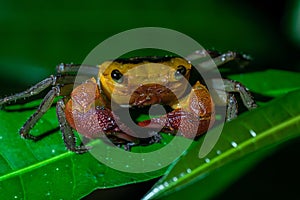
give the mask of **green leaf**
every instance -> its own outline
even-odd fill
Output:
[[[18,135],[18,130],[33,112],[39,101],[35,101],[22,106],[9,106],[6,111],[0,110],[0,139],[1,143],[0,148],[0,199],[78,199],[88,194],[98,188],[107,188],[120,186],[122,185],[144,181],[160,176],[165,172],[165,168],[157,171],[146,173],[126,173],[110,168],[96,160],[91,154],[87,153],[80,155],[67,151],[62,140],[60,131],[57,130],[58,124],[56,117],[55,108],[51,108],[32,130],[32,134],[38,135],[56,130],[37,142],[23,139]],[[153,151],[153,148],[159,148],[162,143],[145,148],[149,151]],[[144,152],[144,148],[136,147],[136,151]],[[99,141],[100,145],[107,145]]]
[[[179,190],[196,181],[201,181],[200,185],[197,192],[204,199],[211,195],[212,188],[208,188],[206,182],[212,182],[211,177],[216,181],[216,176],[211,176],[217,169],[228,164],[259,150],[262,150],[275,144],[278,144],[300,135],[300,105],[298,100],[300,97],[300,89],[286,95],[271,102],[267,105],[246,113],[240,116],[236,119],[230,122],[225,124],[220,137],[217,142],[209,153],[203,157],[199,153],[205,141],[205,137],[202,137],[200,142],[194,145],[189,152],[181,157],[176,164],[171,167],[166,175],[158,181],[156,185],[151,189],[145,197],[145,199],[160,197]],[[231,174],[237,172],[232,168],[224,167],[220,174]],[[218,129],[214,128],[209,134],[218,134]],[[220,185],[216,184],[215,190],[219,189]]]
[[[0,110],[0,139],[1,143],[0,150],[0,199],[39,199],[43,198],[50,199],[55,199],[59,198],[68,199],[81,198],[97,188],[106,188],[115,187],[127,184],[140,182],[155,178],[164,174],[165,169],[143,174],[134,173],[134,174],[121,172],[108,167],[101,163],[89,154],[77,155],[66,150],[62,140],[60,131],[57,130],[58,124],[55,112],[55,108],[51,108],[38,123],[30,133],[37,135],[45,133],[49,134],[41,140],[36,142],[21,139],[18,133],[18,130],[32,113],[38,105],[40,101],[35,101],[24,105],[20,105],[8,106],[6,111]],[[267,71],[251,73],[241,75],[237,75],[230,77],[242,82],[252,90],[264,95],[274,94],[279,96],[297,87],[296,81],[300,74],[271,70]],[[255,126],[251,127],[257,133],[260,131],[255,128],[261,128],[270,127],[270,123],[280,124],[274,119],[280,120],[277,115],[285,116],[285,108],[278,112],[278,105],[273,103],[267,106],[276,108],[276,115],[269,118],[265,118],[258,123],[254,120],[260,114],[255,114],[254,119],[249,121],[255,123]],[[163,146],[163,143],[142,147],[134,147],[133,152],[151,152]],[[198,161],[195,163],[189,161],[189,164],[184,164],[184,170],[196,168]],[[244,119],[239,117],[233,125],[226,125],[224,129],[236,130],[234,126]],[[242,156],[248,154],[246,152],[236,156],[228,156],[228,162]],[[182,173],[181,171],[174,175],[175,167],[167,177],[172,178],[176,177]],[[198,151],[201,140],[198,142],[193,142],[193,147]],[[165,142],[172,140],[172,136],[163,135]],[[204,164],[206,170],[213,171],[217,166],[209,167]],[[267,144],[259,145],[261,140],[254,144],[258,149]],[[188,184],[194,183],[194,178],[186,179]],[[241,167],[241,170],[246,170],[248,165]],[[226,137],[237,137],[229,133]],[[177,190],[176,184],[171,191]],[[179,161],[180,164],[187,158],[183,157],[183,161]],[[221,162],[222,167],[227,161]],[[261,85],[263,79],[264,89]],[[278,85],[284,86],[282,90]],[[253,111],[251,115],[257,112],[259,111]],[[299,97],[294,95],[295,100]],[[280,77],[285,77],[282,81]],[[291,104],[287,101],[286,105]],[[285,80],[291,80],[286,83]],[[242,150],[248,150],[248,147]],[[105,145],[101,143],[98,145]],[[258,110],[267,108],[265,107]],[[226,128],[228,126],[232,128]]]
[[[269,69],[269,70],[254,72],[250,73],[246,73],[231,75],[229,77],[230,79],[238,81],[244,84],[245,85],[253,92],[272,97],[277,97],[300,88],[299,79],[300,81],[300,73],[293,72],[289,71]]]

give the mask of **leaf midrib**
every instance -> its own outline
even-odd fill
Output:
[[[49,164],[62,159],[70,156],[74,154],[73,152],[68,151],[66,152],[61,154],[39,162],[23,168],[19,169],[15,171],[13,171],[7,174],[0,176],[0,181],[3,181],[12,177],[20,175],[28,172],[38,168],[45,165]]]
[[[180,177],[174,182],[170,182],[168,188],[165,190],[163,190],[164,193],[179,185],[187,180],[191,180],[191,179],[199,174],[199,173],[207,168],[211,167],[210,171],[216,168],[218,162],[219,162],[223,159],[237,152],[246,147],[252,143],[254,139],[256,140],[260,140],[265,138],[272,134],[272,133],[276,131],[277,132],[287,127],[292,125],[298,121],[300,121],[300,115],[297,115],[292,117],[292,118],[285,121],[262,132],[255,137],[249,139],[239,144],[237,148],[232,148],[219,155],[215,158],[214,158],[200,167],[195,169],[190,173],[189,173],[182,177]],[[162,192],[158,192],[151,197],[149,198],[157,197]],[[251,149],[250,151],[243,154],[244,155],[251,152]]]

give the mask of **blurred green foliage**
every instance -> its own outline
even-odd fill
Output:
[[[170,0],[160,1],[90,1],[39,1],[35,0],[14,2],[16,1],[0,1],[0,38],[1,42],[0,55],[0,65],[1,95],[23,89],[54,72],[55,66],[61,62],[70,63],[68,62],[81,63],[85,57],[94,47],[107,38],[122,31],[138,27],[153,26],[174,29],[190,36],[200,43],[203,47],[222,51],[233,50],[247,52],[255,58],[256,66],[274,67],[283,66],[291,68],[295,52],[289,45],[286,38],[282,37],[282,31],[266,13],[257,11],[253,2],[252,4],[231,0],[226,2],[218,0],[212,0],[176,2]],[[286,64],[287,58],[290,64]]]
[[[287,7],[287,13],[289,13],[290,14],[286,16],[287,23],[286,30],[287,35],[288,35],[293,43],[299,47],[300,47],[300,2],[299,0],[295,0],[290,2]]]

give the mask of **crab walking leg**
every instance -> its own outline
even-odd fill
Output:
[[[231,80],[227,79],[223,79],[223,80],[225,87],[225,92],[236,92],[240,94],[242,100],[244,105],[246,106],[248,110],[251,110],[257,107],[257,106],[252,96],[246,87],[241,84],[241,83]]]
[[[226,107],[225,121],[229,121],[237,117],[238,112],[237,101],[234,94],[229,92],[227,92],[223,89],[213,88],[214,89],[210,90],[210,93],[213,99],[215,104],[218,106],[222,106]]]
[[[97,66],[93,66],[76,64],[64,64],[62,63],[56,67],[57,78],[57,82],[60,83],[64,83],[69,80],[68,84],[69,83],[73,83],[74,86],[79,85],[86,80],[91,79],[89,78],[93,77],[97,78],[98,76],[99,69]]]
[[[29,133],[29,132],[33,127],[36,123],[44,114],[51,106],[56,96],[57,96],[60,94],[60,90],[59,86],[55,86],[57,87],[53,87],[47,94],[39,106],[35,113],[30,116],[30,117],[21,128],[19,131],[20,134],[23,138],[35,140],[37,139],[37,137],[30,134]]]
[[[229,121],[237,117],[238,111],[237,105],[237,101],[234,95],[234,94],[229,93],[227,96],[227,103],[228,101],[227,105],[226,114],[225,120],[228,121]]]
[[[193,61],[193,63],[196,68],[200,72],[208,72],[217,68],[217,67],[222,65],[230,61],[236,60],[240,61],[241,66],[247,65],[250,60],[251,60],[250,56],[246,55],[247,54],[242,54],[230,51],[226,53],[222,54],[216,51],[212,51],[200,50],[201,51],[196,51],[192,54],[185,58],[189,61]]]
[[[9,96],[0,99],[0,106],[1,106],[8,103],[16,101],[19,99],[21,99],[36,95],[48,88],[49,86],[62,85],[66,88],[68,88],[64,85],[69,84],[69,92],[64,92],[67,90],[65,89],[64,89],[63,93],[69,94],[73,86],[77,73],[80,69],[82,69],[82,73],[76,78],[79,80],[85,80],[91,77],[92,76],[97,76],[98,71],[98,67],[83,65],[65,64],[61,64],[56,67],[56,76],[51,75],[51,76],[43,80],[26,90],[22,92]]]
[[[94,66],[83,65],[75,64],[63,64],[63,63],[57,66],[56,67],[56,84],[75,84],[75,80],[80,84],[86,80],[92,77],[97,77],[99,69],[98,67]]]
[[[248,64],[249,61],[251,61],[251,57],[245,54],[241,54],[236,52],[230,51],[226,52],[228,53],[220,54],[219,55],[215,52],[211,52],[211,54],[215,54],[215,58],[213,55],[213,60],[216,65],[219,66],[224,64],[230,61],[236,60],[244,62],[247,62],[244,64]]]
[[[56,110],[58,119],[60,126],[60,131],[61,129],[63,139],[66,146],[68,150],[78,153],[84,153],[88,151],[89,149],[88,147],[84,146],[76,146],[76,138],[69,124],[66,120],[65,111],[64,113],[65,105],[63,99],[61,99],[57,102],[56,106]]]
[[[50,86],[55,84],[56,80],[57,79],[53,76],[49,76],[51,77],[45,79],[33,86],[28,89],[27,90],[20,93],[15,94],[7,97],[5,97],[2,99],[0,99],[0,106],[13,101],[17,101],[16,100],[28,97],[38,94]]]
[[[223,105],[225,105],[232,106],[226,110],[233,114],[228,117],[231,118],[230,116],[234,116],[233,111],[234,113],[237,108],[232,107],[237,103],[232,93],[239,93],[245,107],[249,110],[251,110],[257,107],[257,106],[252,96],[249,92],[247,88],[240,83],[232,80],[224,79],[212,79],[210,83],[213,89],[214,89],[216,93],[215,95],[212,90],[211,94],[215,97],[214,99],[216,104]]]
[[[210,57],[210,55],[207,50],[203,49],[199,50],[197,50],[192,53],[191,54],[186,56],[185,59],[189,61],[192,61],[202,59],[209,59]]]
[[[56,73],[62,75],[77,75],[78,71],[79,73],[79,70],[81,75],[92,76],[97,76],[99,71],[99,68],[95,66],[84,65],[76,64],[67,64],[61,63],[60,65],[56,66]]]

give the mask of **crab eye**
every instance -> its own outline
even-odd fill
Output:
[[[183,65],[179,65],[177,68],[176,72],[175,73],[175,78],[178,80],[182,78],[186,73],[186,69]]]
[[[114,81],[118,83],[122,83],[123,81],[123,74],[118,70],[116,69],[111,72],[111,76]]]

